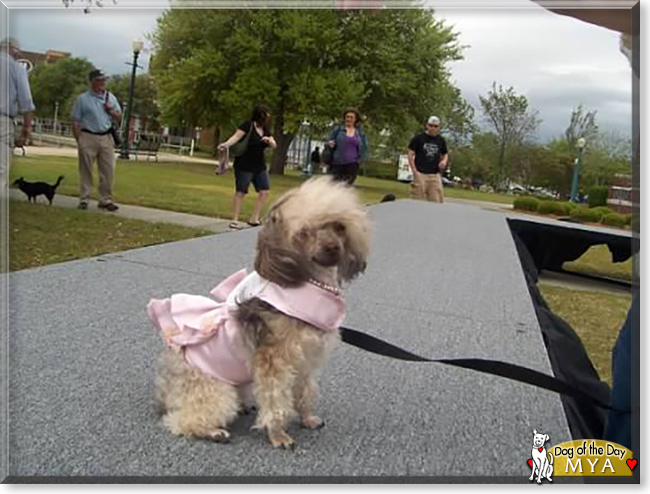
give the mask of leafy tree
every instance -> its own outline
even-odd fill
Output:
[[[94,69],[93,64],[83,58],[65,58],[54,64],[37,66],[30,74],[30,84],[35,105],[37,115],[46,118],[53,118],[57,101],[59,105],[58,117],[64,120],[68,119],[76,97],[87,89],[87,78],[90,71]]]
[[[382,10],[374,14],[364,11],[332,10],[177,10],[167,11],[159,21],[152,38],[155,49],[152,72],[158,83],[162,116],[165,121],[179,125],[221,127],[227,133],[248,116],[254,104],[265,103],[271,107],[273,115],[273,133],[278,144],[271,169],[275,173],[283,173],[287,150],[301,123],[309,120],[315,133],[325,133],[332,123],[340,121],[345,107],[355,105],[365,117],[367,127],[386,132],[396,149],[404,145],[421,123],[443,100],[438,88],[450,85],[444,63],[461,57],[454,32],[435,19],[431,11],[422,9]]]
[[[133,105],[133,111],[132,116],[138,116],[142,119],[146,119],[146,124],[149,129],[157,130],[159,126],[158,120],[159,120],[160,111],[156,99],[157,91],[154,79],[148,74],[136,75],[135,81]],[[112,92],[117,98],[123,110],[128,102],[128,98],[131,78],[130,74],[119,75],[111,76],[106,86],[108,91]]]
[[[586,111],[581,104],[578,107],[572,110],[572,112],[569,126],[565,132],[565,138],[571,149],[577,152],[577,140],[582,137],[586,139],[587,142],[596,142],[599,130],[596,121],[596,111]]]
[[[518,96],[512,87],[506,89],[493,83],[492,89],[485,98],[479,95],[480,103],[484,114],[491,126],[495,129],[499,144],[499,153],[494,178],[496,186],[501,186],[503,181],[510,177],[510,171],[507,153],[512,147],[523,143],[528,138],[532,137],[541,121],[538,117],[538,112],[529,108],[528,101],[525,96]]]

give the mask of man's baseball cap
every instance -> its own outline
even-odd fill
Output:
[[[96,70],[91,71],[88,76],[89,80],[92,80],[98,78],[105,78],[105,74],[102,70],[98,69],[94,69]]]
[[[430,116],[427,121],[427,124],[432,125],[440,125],[440,119],[436,116]]]

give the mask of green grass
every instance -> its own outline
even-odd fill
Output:
[[[120,251],[166,242],[180,240],[210,234],[210,232],[173,225],[151,223],[128,219],[103,213],[93,213],[54,207],[42,204],[32,204],[20,201],[10,201],[9,214],[9,270],[14,271]]]
[[[221,176],[214,175],[214,168],[211,164],[178,162],[168,163],[142,162],[117,160],[114,189],[114,200],[118,203],[129,204],[221,218],[230,218],[232,213],[232,199],[234,192],[234,176],[231,172]],[[62,173],[65,177],[57,193],[74,196],[78,195],[78,175],[76,158],[68,157],[25,156],[15,158],[10,173],[11,181],[23,175],[27,181],[43,180],[52,183]],[[392,193],[398,198],[410,198],[410,186],[394,181],[361,176],[357,180],[357,189],[366,204],[378,203],[385,194]],[[266,207],[282,193],[300,184],[304,179],[296,171],[283,176],[271,175],[271,198]],[[512,197],[495,194],[486,194],[458,189],[445,189],[446,197],[505,203],[512,203]],[[255,194],[249,194],[242,207],[242,218],[247,218],[252,212]]]
[[[632,258],[620,263],[613,263],[611,254],[607,245],[597,245],[592,247],[576,261],[564,263],[563,268],[568,271],[627,281],[632,281]]]
[[[631,304],[631,295],[622,295],[600,292],[589,292],[556,287],[541,282],[538,287],[552,311],[563,319],[574,329],[581,339],[595,368],[602,379],[611,385],[611,362],[612,350]]]

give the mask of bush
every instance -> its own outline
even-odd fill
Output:
[[[540,203],[537,210],[538,213],[544,214],[565,215],[566,211],[564,204],[555,201],[551,201],[547,200]]]
[[[632,224],[632,220],[633,216],[631,213],[625,215],[626,223],[626,225],[630,226]]]
[[[592,208],[600,206],[606,206],[607,202],[608,194],[608,186],[593,186],[588,189],[588,197],[589,207]]]
[[[513,202],[514,209],[524,210],[529,211],[536,212],[541,202],[536,198],[524,196],[525,197],[520,197],[516,198]]]
[[[620,227],[624,227],[626,224],[626,219],[625,215],[617,213],[610,213],[603,216],[600,222],[605,225]]]
[[[604,216],[615,212],[608,207],[604,206],[597,206],[599,207],[591,208],[593,211],[597,211],[600,213]]]
[[[565,209],[565,214],[569,215],[572,211],[578,207],[576,204],[572,202],[567,201],[565,202],[561,202]]]
[[[591,222],[598,223],[602,218],[603,214],[596,210],[579,207],[570,212],[570,218],[581,222]]]

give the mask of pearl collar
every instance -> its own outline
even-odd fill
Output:
[[[323,283],[315,279],[311,278],[307,281],[311,284],[327,291],[335,295],[340,296],[341,292],[341,290],[336,286],[331,285]]]

